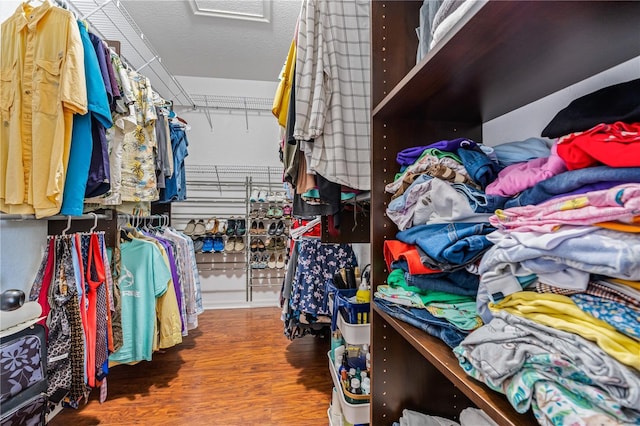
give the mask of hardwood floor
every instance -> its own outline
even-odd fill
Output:
[[[311,426],[328,424],[327,412],[331,397],[332,382],[328,368],[327,352],[330,346],[330,339],[308,336],[290,341],[283,334],[283,326],[278,308],[255,308],[251,309],[208,310],[199,316],[199,328],[191,331],[182,344],[161,353],[155,353],[151,362],[143,362],[133,366],[123,365],[112,367],[108,377],[108,397],[104,404],[98,402],[99,389],[93,389],[88,403],[76,410],[66,408],[48,423],[54,426],[117,425],[174,425],[269,426],[298,425]]]

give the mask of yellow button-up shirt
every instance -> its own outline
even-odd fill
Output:
[[[49,0],[45,0],[43,4],[35,8],[24,2],[1,26],[0,87],[0,210],[7,213],[24,214],[34,214],[38,217],[50,216],[60,211],[70,147],[73,113],[85,114],[87,110],[87,100],[84,70],[84,53],[77,24],[71,12],[52,5]]]

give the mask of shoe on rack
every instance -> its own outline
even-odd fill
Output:
[[[224,250],[224,241],[222,237],[221,236],[217,236],[213,238],[213,251],[216,252],[223,252]]]
[[[263,240],[259,238],[256,243],[257,249],[259,251],[265,251],[265,245]]]
[[[265,226],[263,221],[259,221],[257,225],[257,233],[261,235],[267,234],[266,233]]]
[[[250,234],[254,235],[258,234],[258,221],[254,220],[253,222],[252,220]]]
[[[283,234],[285,230],[285,225],[283,221],[281,220],[279,221],[278,221],[274,231],[274,235],[279,236]]]
[[[259,262],[259,267],[260,269],[264,269],[267,267],[268,261],[268,255],[264,254],[261,258]]]
[[[270,219],[274,217],[275,206],[271,205],[269,205],[269,207],[266,212],[265,215],[265,217]]]
[[[283,216],[288,218],[290,217],[292,213],[292,209],[290,205],[285,205],[283,208]]]
[[[275,248],[277,250],[283,250],[286,248],[285,239],[282,237],[276,237]]]
[[[237,222],[232,216],[227,222],[226,232],[225,232],[227,236],[232,236],[236,234]]]
[[[238,219],[237,221],[236,219],[235,235],[241,236],[245,235],[246,231],[246,220],[244,219]]]
[[[256,216],[257,214],[257,218],[262,219],[264,219],[266,216],[267,210],[266,210],[263,208],[259,208],[257,211]]]
[[[252,269],[256,269],[259,268],[259,264],[260,260],[258,255],[254,255],[251,260],[250,265]]]
[[[276,197],[276,202],[281,202],[281,203],[286,201],[286,196],[285,192],[276,192],[275,199]]]
[[[279,253],[276,260],[275,265],[276,269],[280,269],[284,268],[285,264],[284,255],[283,253]]]
[[[234,250],[236,252],[240,252],[244,250],[245,249],[245,245],[244,240],[242,237],[235,237]]]
[[[210,253],[214,251],[214,241],[213,237],[209,236],[205,236],[207,237],[204,237],[202,251],[204,253]]]
[[[202,238],[198,238],[193,241],[194,247],[194,252],[198,253],[201,252],[202,252],[204,242]]]
[[[259,199],[260,192],[259,188],[256,188],[252,190],[250,196],[250,201],[253,202],[258,202],[258,197]]]
[[[220,236],[225,235],[227,230],[228,224],[227,219],[218,219],[218,226],[216,234]]]
[[[274,219],[281,219],[284,213],[282,208],[278,206],[275,206],[273,210],[273,215],[272,215]]]
[[[268,238],[266,241],[265,245],[265,249],[268,251],[272,251],[275,250],[275,238]]]
[[[205,233],[211,234],[215,234],[217,232],[218,226],[218,220],[215,218],[210,218],[205,225]]]
[[[267,231],[268,235],[277,235],[276,233],[277,223],[275,222],[271,222],[269,226]]]
[[[206,227],[204,222],[205,221],[201,219],[196,222],[193,233],[191,234],[194,236],[201,236],[205,234],[206,232]]]
[[[260,202],[265,202],[266,200],[267,195],[267,191],[263,189],[260,189],[258,194],[257,201]]]
[[[183,231],[183,233],[186,235],[192,235],[195,229],[195,226],[196,222],[194,219],[190,219]]]
[[[276,258],[275,253],[271,253],[271,254],[268,259],[267,267],[272,269],[276,268]]]
[[[224,251],[228,252],[232,252],[235,251],[236,237],[228,237],[226,242],[224,246]]]
[[[251,238],[250,248],[251,252],[256,252],[257,250],[257,240],[259,239],[254,238],[252,240]]]
[[[266,197],[266,201],[269,202],[276,202],[276,193],[274,192],[269,192]]]

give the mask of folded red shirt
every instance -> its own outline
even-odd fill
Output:
[[[441,272],[441,270],[434,270],[423,265],[418,251],[415,245],[407,244],[398,240],[385,240],[383,249],[385,261],[387,265],[387,269],[391,272],[391,263],[394,261],[403,259],[407,261],[408,265],[409,273],[413,275],[420,274],[428,274]]]

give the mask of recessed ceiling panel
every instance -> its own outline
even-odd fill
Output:
[[[237,19],[270,23],[271,0],[245,0],[241,1],[235,0],[190,0],[194,14],[229,19]]]

